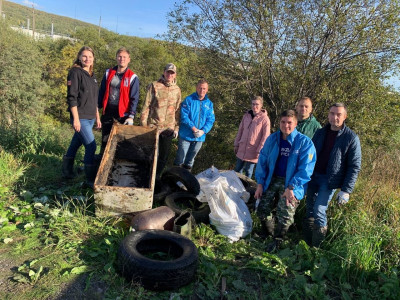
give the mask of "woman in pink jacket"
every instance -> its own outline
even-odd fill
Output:
[[[263,102],[263,98],[257,95],[252,101],[252,109],[245,113],[240,124],[238,132],[234,142],[234,149],[237,159],[236,165],[234,170],[243,174],[251,179],[253,173],[254,167],[258,160],[259,154],[263,146],[265,141],[270,134],[270,121],[266,110],[262,108]]]

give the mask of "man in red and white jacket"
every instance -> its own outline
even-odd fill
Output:
[[[99,108],[103,108],[103,111],[101,119],[102,127],[102,143],[100,153],[102,156],[113,124],[115,120],[122,124],[129,125],[133,125],[133,121],[135,116],[139,98],[139,77],[131,70],[127,67],[130,61],[130,56],[129,52],[125,47],[121,47],[116,54],[117,66],[111,69],[107,69],[103,77],[99,91],[98,102]]]

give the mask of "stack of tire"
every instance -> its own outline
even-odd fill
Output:
[[[117,260],[118,268],[120,272],[127,280],[139,283],[146,289],[161,291],[175,289],[188,284],[194,280],[196,270],[198,263],[198,253],[195,244],[189,239],[175,232],[166,230],[152,229],[145,229],[130,233],[122,242],[118,251]],[[194,218],[197,223],[208,223],[210,210],[208,204],[201,203],[196,197],[200,191],[200,186],[198,181],[188,170],[178,167],[172,167],[165,172],[160,181],[156,182],[154,201],[157,204],[165,203],[178,216],[185,210],[190,209]]]
[[[117,260],[118,270],[127,280],[139,283],[146,289],[159,291],[176,289],[193,281],[198,263],[198,250],[191,240],[173,231],[154,229],[145,229],[130,233],[122,242],[118,251]],[[208,204],[198,201],[196,197],[200,191],[199,181],[187,170],[179,167],[172,167],[165,172],[160,180],[156,182],[154,200],[155,204],[164,204],[173,210],[176,216],[189,208],[197,224],[202,223],[209,223],[210,208]],[[236,173],[251,197],[247,205],[254,208],[254,194],[257,186],[256,182],[241,174]]]
[[[193,216],[197,224],[202,223],[209,224],[209,219],[210,209],[207,203],[203,203],[197,200],[196,196],[200,193],[200,186],[198,181],[195,176],[185,169],[180,167],[174,166],[165,171],[162,176],[161,180],[157,181],[155,193],[153,198],[155,203],[163,203],[174,211],[177,215],[181,214],[184,210],[190,209]]]

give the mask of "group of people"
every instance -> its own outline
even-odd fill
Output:
[[[75,176],[73,167],[76,154],[80,146],[85,146],[84,165],[87,186],[93,186],[97,170],[99,157],[103,155],[113,124],[117,122],[127,125],[133,125],[136,116],[139,99],[139,78],[128,66],[130,59],[130,52],[124,47],[117,50],[116,57],[117,66],[106,70],[99,89],[93,70],[94,52],[90,47],[84,46],[79,51],[67,78],[67,101],[71,119],[71,123],[75,131],[69,147],[63,158],[62,173],[64,178],[70,179]],[[193,168],[194,160],[204,141],[207,133],[211,130],[215,120],[213,105],[207,94],[208,90],[208,82],[203,79],[199,80],[196,86],[196,92],[187,96],[181,104],[181,91],[177,83],[177,70],[174,64],[170,63],[165,66],[164,71],[160,78],[148,86],[145,100],[140,119],[140,126],[157,127],[159,132],[159,150],[156,176],[159,177],[166,165],[170,151],[173,138],[178,138],[178,149],[174,164],[189,170]],[[96,160],[96,142],[92,130],[95,123],[97,128],[102,128],[102,140],[100,152]],[[100,118],[99,109],[103,110]]]
[[[255,177],[257,182],[255,197],[258,201],[257,214],[260,219],[264,233],[272,235],[274,239],[266,249],[270,252],[279,248],[289,228],[294,223],[294,215],[300,200],[306,197],[306,214],[303,224],[304,239],[310,245],[319,247],[327,232],[327,208],[337,188],[341,191],[337,194],[338,204],[344,204],[348,201],[361,167],[361,148],[358,136],[346,126],[347,108],[343,103],[332,104],[329,110],[327,126],[322,127],[312,114],[312,100],[306,96],[297,103],[295,110],[285,110],[280,114],[279,130],[270,135],[270,122],[267,111],[263,107],[263,98],[258,96],[251,101],[252,109],[245,113],[240,124],[234,143],[234,151],[237,159],[235,169],[251,178],[256,165]],[[102,130],[102,141],[100,156],[103,154],[113,123],[117,122],[127,125],[133,125],[137,112],[139,97],[139,78],[128,66],[130,59],[129,51],[123,47],[116,52],[117,65],[105,72],[99,89],[93,71],[94,53],[92,49],[86,46],[81,48],[67,77],[67,101],[73,127],[75,131],[68,149],[63,158],[62,174],[66,178],[74,178],[73,166],[76,153],[81,145],[85,146],[84,168],[88,185],[93,185],[97,170],[95,158],[96,144],[92,129],[94,125]],[[170,63],[165,66],[162,76],[148,86],[145,100],[140,119],[140,126],[157,127],[159,132],[159,149],[157,169],[157,178],[161,174],[167,162],[173,138],[178,138],[178,148],[174,164],[190,170],[207,134],[211,130],[215,120],[213,104],[208,97],[208,82],[202,78],[196,85],[196,92],[188,96],[181,103],[181,91],[177,83],[177,70],[174,64]],[[98,109],[102,109],[101,117]]]
[[[270,123],[266,111],[262,110],[262,97],[256,97],[252,102],[252,109],[244,115],[234,143],[234,147],[237,158],[235,170],[244,173],[248,178],[252,176],[254,165],[257,164],[255,175],[257,186],[255,197],[257,201],[257,214],[261,222],[263,236],[270,235],[274,237],[273,242],[267,246],[267,251],[271,252],[279,248],[289,228],[294,222],[294,216],[300,200],[306,197],[306,213],[303,223],[304,240],[311,246],[319,247],[327,233],[327,210],[329,204],[338,188],[337,200],[339,205],[347,203],[352,192],[361,167],[361,149],[359,137],[344,123],[347,117],[347,107],[342,103],[335,103],[330,106],[328,116],[328,124],[323,128],[312,114],[312,101],[308,96],[300,99],[296,106],[296,110],[286,110],[281,113],[278,131],[270,135]]]

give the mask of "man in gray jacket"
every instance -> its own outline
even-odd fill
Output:
[[[340,189],[337,199],[339,206],[347,203],[355,185],[361,166],[361,149],[359,137],[349,128],[344,124],[347,117],[347,107],[342,103],[334,103],[330,108],[328,117],[329,123],[324,127],[318,130],[312,139],[316,149],[317,159],[314,171],[308,186],[306,205],[306,216],[303,225],[303,231],[306,243],[319,248],[327,233],[327,219],[326,212],[330,201],[335,193],[336,189]]]

